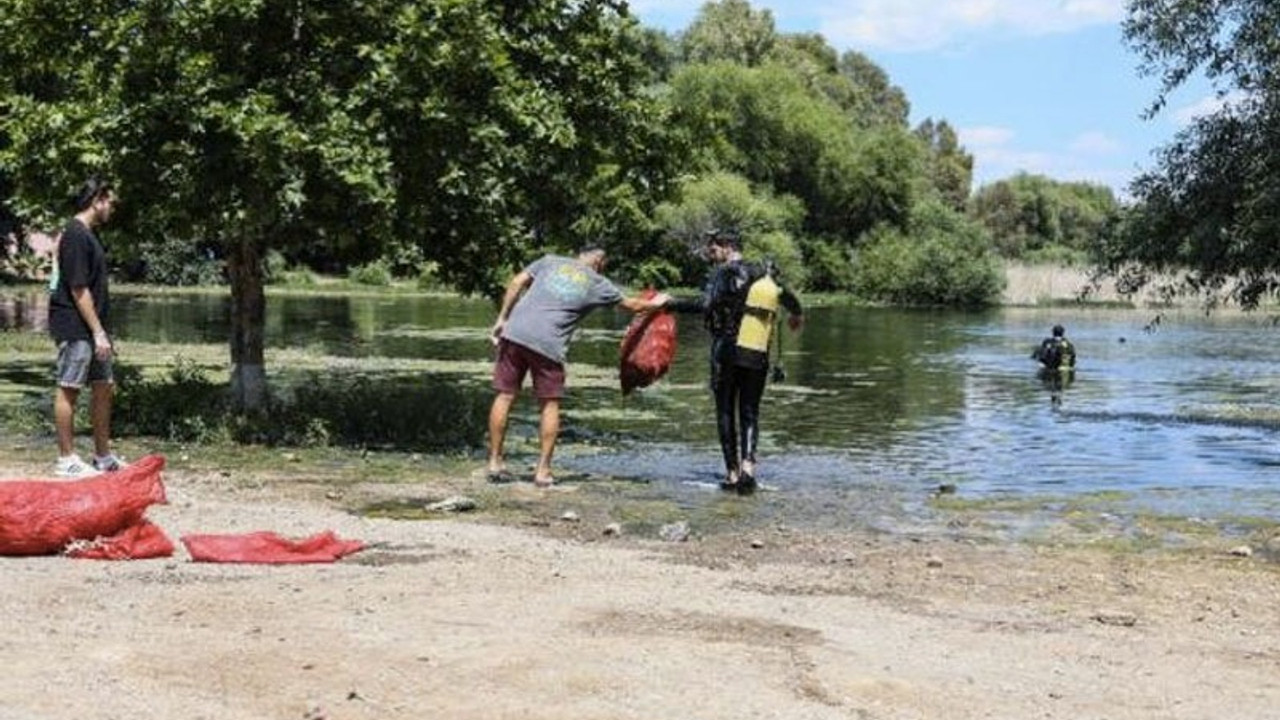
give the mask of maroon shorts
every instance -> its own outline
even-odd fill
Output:
[[[493,387],[498,393],[517,395],[527,373],[532,375],[533,386],[536,397],[540,399],[557,399],[563,397],[565,384],[565,370],[563,365],[519,344],[502,339],[499,343],[498,356],[495,364],[493,376]]]

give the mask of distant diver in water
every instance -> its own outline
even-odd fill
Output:
[[[1056,408],[1061,405],[1064,390],[1073,382],[1077,356],[1074,345],[1065,337],[1065,328],[1060,324],[1056,324],[1052,328],[1050,337],[1045,338],[1033,352],[1030,357],[1040,363],[1038,376],[1050,394],[1051,405]]]

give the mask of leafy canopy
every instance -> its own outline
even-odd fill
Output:
[[[45,224],[65,212],[64,195],[91,171],[114,177],[125,205],[116,229],[139,243],[170,236],[224,247],[250,241],[300,260],[367,262],[393,241],[409,239],[461,290],[490,290],[536,246],[575,245],[587,233],[614,233],[633,243],[648,229],[643,220],[670,181],[659,104],[645,93],[652,75],[644,62],[645,37],[620,3],[602,0],[496,3],[477,0],[372,0],[301,3],[283,0],[88,0],[70,5],[52,0],[0,0],[0,172],[12,179],[18,214]]]
[[[1103,271],[1121,276],[1134,288],[1147,283],[1155,271],[1173,271],[1179,279],[1166,290],[1205,293],[1210,300],[1226,294],[1248,308],[1279,288],[1280,248],[1274,240],[1280,232],[1280,42],[1280,4],[1267,0],[1219,0],[1215,2],[1184,2],[1172,0],[1131,0],[1124,28],[1126,38],[1142,57],[1142,72],[1159,76],[1162,86],[1150,109],[1151,115],[1163,107],[1170,93],[1200,72],[1211,81],[1223,103],[1220,109],[1195,121],[1161,151],[1156,169],[1138,177],[1131,186],[1136,205],[1122,237],[1107,245]]]

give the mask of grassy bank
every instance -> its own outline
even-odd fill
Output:
[[[1108,281],[1095,288],[1090,285],[1090,268],[1049,265],[1031,265],[1008,261],[1004,265],[1006,285],[999,299],[1001,305],[1016,306],[1052,305],[1077,302],[1083,299],[1092,304],[1113,304],[1125,307],[1141,307],[1161,302],[1154,291],[1147,289],[1132,295],[1124,295],[1117,291],[1114,281]]]

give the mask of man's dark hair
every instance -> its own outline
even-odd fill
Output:
[[[1065,333],[1065,330],[1063,326],[1059,324],[1052,326],[1052,336],[1057,337],[1063,337]]]
[[[113,191],[111,184],[99,177],[95,176],[85,181],[72,199],[73,205],[76,212],[86,211],[96,200]]]
[[[735,250],[742,250],[742,240],[741,235],[736,229],[722,229],[719,228],[706,231],[707,244],[725,247],[729,247]]]

